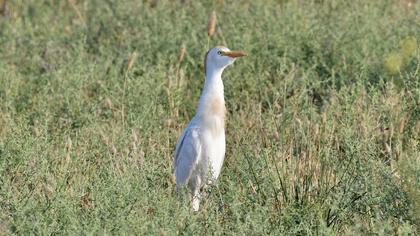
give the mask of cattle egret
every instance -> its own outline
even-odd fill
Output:
[[[177,191],[182,187],[187,186],[191,192],[193,210],[198,211],[200,202],[200,190],[205,184],[210,184],[217,179],[220,173],[224,159],[226,143],[225,142],[225,116],[226,110],[224,96],[224,86],[221,76],[225,68],[233,63],[237,57],[245,56],[246,54],[241,51],[232,51],[225,47],[219,46],[208,51],[205,57],[204,65],[205,77],[205,82],[195,115],[181,135],[176,146],[174,157],[174,168],[176,179]]]

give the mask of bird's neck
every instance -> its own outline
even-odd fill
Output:
[[[224,119],[226,111],[225,107],[224,94],[224,89],[223,82],[221,76],[224,69],[217,69],[209,68],[206,73],[206,77],[204,87],[199,101],[198,108],[198,115],[205,117],[220,116]]]
[[[224,89],[223,82],[221,77],[222,75],[223,69],[214,69],[206,72],[206,75],[205,82],[203,90],[202,95],[219,96],[224,97]]]

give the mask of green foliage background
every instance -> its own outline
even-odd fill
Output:
[[[319,0],[213,1],[187,1],[18,0],[9,2],[0,20],[0,234],[247,234],[348,234],[417,234],[420,224],[420,94],[419,70],[420,4],[408,5],[407,1],[376,0],[370,1]],[[210,45],[226,44],[232,49],[246,50],[250,56],[238,60],[224,73],[225,91],[228,112],[226,161],[217,185],[209,189],[199,213],[192,212],[187,198],[176,194],[172,174],[172,153],[179,134],[193,115],[204,79],[202,61],[207,48],[207,20],[213,9],[218,13],[217,33],[210,39]],[[177,56],[182,44],[187,52],[181,62]]]

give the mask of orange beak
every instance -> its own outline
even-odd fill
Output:
[[[244,56],[248,56],[247,55],[245,52],[241,51],[229,51],[227,52],[223,52],[224,57],[225,56],[228,56],[232,58],[240,57]]]

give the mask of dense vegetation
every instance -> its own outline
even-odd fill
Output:
[[[0,234],[120,234],[124,233],[173,235],[177,233],[194,234],[348,234],[416,234],[420,226],[420,17],[420,4],[407,0],[329,0],[208,1],[130,0],[125,1],[97,0],[17,0],[4,3],[0,18]],[[209,46],[223,44],[249,52],[249,56],[238,61],[224,73],[225,91],[228,112],[226,161],[217,185],[208,189],[202,208],[198,213],[192,213],[187,197],[177,196],[172,175],[172,153],[179,134],[193,115],[204,78],[202,60],[208,47],[207,20],[214,9],[218,18],[216,32],[210,40]],[[186,53],[179,57],[180,48]]]

